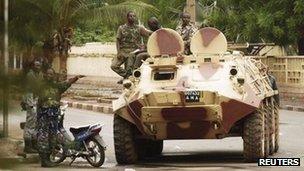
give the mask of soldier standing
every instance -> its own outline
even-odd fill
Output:
[[[50,161],[50,155],[57,142],[58,124],[58,117],[60,110],[60,104],[61,94],[65,92],[70,86],[80,78],[85,77],[80,75],[79,75],[68,80],[64,82],[58,82],[55,78],[55,71],[51,68],[46,71],[45,79],[42,86],[40,87],[39,92],[38,102],[37,127],[38,152],[41,159],[41,167],[52,167],[56,165]]]
[[[191,39],[194,34],[198,29],[197,28],[194,24],[190,23],[190,14],[186,12],[183,12],[180,16],[181,20],[181,24],[178,25],[176,29],[177,32],[181,35],[184,42],[185,49],[184,54],[189,55],[191,54],[190,47],[190,43]]]
[[[148,30],[143,27],[136,24],[136,16],[134,12],[131,11],[127,13],[127,23],[119,27],[117,33],[117,40],[116,44],[117,50],[117,56],[112,60],[111,69],[118,74],[124,78],[117,83],[122,85],[123,79],[126,79],[132,74],[133,66],[135,58],[135,54],[130,52],[136,51],[134,50],[138,49],[142,49],[141,39],[143,35],[144,36],[148,37],[152,32]],[[124,68],[120,66],[125,63]]]
[[[22,109],[26,111],[26,120],[24,130],[24,135],[23,133],[25,147],[24,148],[24,152],[27,153],[32,153],[36,152],[37,136],[36,126],[37,120],[37,96],[35,87],[42,83],[43,79],[43,75],[41,71],[41,62],[35,59],[33,69],[30,69],[26,76],[26,80],[27,84],[26,92],[22,99],[21,105]]]
[[[269,68],[270,67],[266,66],[266,72],[268,76],[270,83],[271,88],[276,91],[278,91],[278,88],[276,83],[276,79],[273,75],[269,73]],[[279,94],[275,94],[277,95],[274,95],[274,99],[276,103],[276,105],[280,106],[280,101]]]

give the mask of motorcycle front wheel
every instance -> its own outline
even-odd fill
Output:
[[[104,163],[105,157],[105,153],[104,149],[100,143],[94,138],[93,138],[86,141],[86,144],[89,154],[90,155],[86,156],[87,161],[94,167],[99,167]]]

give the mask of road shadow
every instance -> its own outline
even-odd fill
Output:
[[[193,167],[217,167],[223,165],[227,168],[227,167],[233,169],[241,169],[246,167],[241,165],[243,165],[249,164],[244,162],[243,153],[242,151],[205,151],[203,152],[180,152],[168,153],[164,153],[160,156],[155,157],[151,158],[147,158],[141,161],[136,165],[134,166],[139,167],[146,167],[150,168],[165,167],[188,167],[186,168]]]
[[[186,163],[192,162],[197,163],[195,162],[206,163],[219,163],[217,162],[226,163],[233,163],[237,162],[242,163],[244,162],[243,157],[243,152],[241,151],[226,151],[228,152],[222,151],[206,151],[202,152],[174,152],[170,153],[168,152],[164,153],[160,156],[151,158],[146,158],[147,161],[156,162],[164,162],[168,163],[173,162],[188,162]]]

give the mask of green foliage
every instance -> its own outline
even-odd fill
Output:
[[[141,1],[127,0],[10,0],[10,45],[14,47],[20,47],[19,50],[26,49],[29,51],[37,42],[43,42],[51,39],[55,32],[62,33],[63,27],[70,27],[78,29],[78,33],[76,33],[75,40],[77,44],[92,40],[97,41],[105,39],[105,41],[112,40],[114,34],[112,30],[115,26],[115,31],[120,23],[124,23],[126,12],[130,10],[134,10],[142,20],[149,13],[154,14],[159,11],[151,5]],[[105,29],[109,30],[97,34],[96,30],[103,30]],[[99,27],[96,27],[99,23],[103,25]]]
[[[82,28],[76,28],[74,31],[73,45],[79,46],[84,44],[88,42],[104,42],[102,43],[109,42],[114,42],[115,40],[116,32],[112,32],[109,30],[104,28],[100,29],[98,28],[94,29],[90,28],[86,28],[80,29]]]
[[[165,1],[145,0],[50,0],[46,1],[36,0],[10,0],[10,36],[11,40],[10,44],[15,47],[21,47],[34,46],[39,41],[43,41],[51,36],[55,30],[59,31],[64,27],[72,26],[75,31],[73,42],[78,45],[91,41],[98,41],[102,42],[111,41],[115,41],[115,34],[118,27],[126,21],[126,13],[131,10],[135,12],[142,24],[146,25],[147,19],[153,16],[157,17],[160,21],[163,27],[175,28],[179,20],[179,15],[185,6],[186,0],[169,0]],[[204,26],[213,26],[218,28],[223,31],[230,41],[243,42],[273,42],[283,45],[294,43],[298,38],[301,32],[300,28],[304,27],[304,0],[268,0],[270,1],[258,0],[253,1],[247,0],[197,0],[197,19]],[[0,18],[0,25],[3,25],[3,20]],[[0,17],[4,18],[1,12]],[[2,0],[0,5],[3,5]]]
[[[76,45],[81,45],[87,42],[97,41],[98,42],[113,42],[117,39],[115,38],[117,29],[120,25],[126,23],[126,15],[128,11],[133,11],[135,12],[140,23],[143,24],[147,21],[150,16],[158,15],[159,10],[151,4],[145,3],[144,1],[124,0],[107,0],[103,1],[97,0],[91,0],[88,6],[90,12],[83,15],[84,20],[77,20],[76,27],[73,42]]]
[[[163,27],[166,27],[175,29],[177,24],[179,21],[179,16],[180,14],[183,10],[186,4],[186,1],[184,0],[176,0],[172,1],[172,0],[163,1],[147,0],[147,2],[152,4],[153,6],[159,10],[159,14],[155,16],[159,19],[159,20]],[[150,16],[151,18],[151,15]]]
[[[174,30],[179,20],[179,15],[183,10],[183,9],[186,4],[186,0],[164,1],[147,0],[137,1],[115,0],[104,1],[104,4],[109,4],[107,10],[100,12],[100,9],[105,8],[101,4],[100,7],[95,9],[95,15],[98,15],[99,20],[89,24],[78,23],[78,27],[76,30],[77,33],[74,36],[74,40],[75,44],[79,45],[91,41],[97,41],[104,42],[115,41],[116,31],[118,26],[126,22],[126,13],[131,10],[135,12],[139,20],[140,24],[147,26],[147,20],[153,16],[158,18],[163,27],[173,28]],[[96,30],[99,30],[98,34],[96,34]],[[117,12],[111,12],[112,10]]]
[[[199,18],[204,24],[204,26],[213,26],[218,28],[223,31],[230,41],[243,42],[274,42],[280,45],[294,44],[300,36],[302,27],[304,27],[304,0],[268,0],[270,1],[259,0],[252,1],[246,0],[221,0],[217,1],[213,0],[199,0],[200,8],[204,15]]]

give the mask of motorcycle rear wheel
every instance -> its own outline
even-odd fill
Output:
[[[86,141],[86,145],[91,155],[86,156],[87,161],[94,167],[99,167],[104,163],[105,159],[105,153],[104,149],[100,143],[94,138],[93,138]],[[97,157],[97,156],[99,156],[98,160]]]

